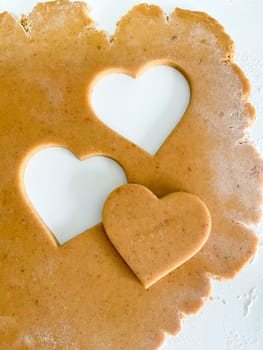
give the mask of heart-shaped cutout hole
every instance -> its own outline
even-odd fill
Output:
[[[188,193],[180,192],[172,193],[161,199],[159,199],[149,190],[143,186],[135,184],[128,184],[121,187],[112,192],[105,202],[103,213],[103,222],[105,230],[111,241],[119,253],[147,289],[160,279],[187,261],[199,251],[206,242],[210,234],[211,226],[211,219],[210,214],[206,206],[198,197]]]
[[[94,156],[81,161],[72,153],[64,148],[58,147],[49,147],[41,150],[32,156],[25,168],[24,177],[25,192],[36,211],[56,238],[59,243],[63,244],[88,229],[102,221],[102,210],[105,200],[111,191],[123,184],[127,183],[126,175],[120,165],[111,159],[103,156]]]
[[[135,79],[125,74],[110,74],[105,76],[96,83],[91,93],[91,102],[97,116],[109,127],[127,139],[138,145],[152,155],[156,154],[158,150],[181,119],[185,112],[189,104],[190,98],[190,87],[188,81],[182,73],[173,67],[167,66],[156,66],[149,69]]]

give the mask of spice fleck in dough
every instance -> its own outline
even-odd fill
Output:
[[[247,102],[249,84],[241,71],[233,62],[233,43],[216,21],[205,14],[177,9],[167,18],[159,7],[142,5],[135,7],[121,20],[111,41],[104,32],[95,30],[92,21],[88,18],[86,5],[80,2],[72,3],[64,0],[37,5],[33,12],[19,23],[8,12],[0,15],[0,265],[0,348],[16,350],[28,349],[83,350],[145,350],[156,349],[163,341],[165,332],[175,334],[179,331],[182,315],[197,312],[210,292],[210,277],[231,278],[254,256],[258,240],[255,234],[247,225],[257,223],[261,215],[259,207],[262,202],[262,161],[253,144],[244,137],[254,118],[254,109]],[[51,145],[60,145],[75,153],[80,159],[95,154],[104,154],[118,161],[126,171],[129,182],[144,185],[160,197],[176,191],[185,191],[198,196],[207,206],[212,216],[212,231],[206,246],[192,259],[147,290],[142,285],[125,264],[108,240],[101,224],[88,230],[63,246],[59,247],[26,198],[23,186],[23,170],[30,156],[39,149]],[[191,101],[184,117],[154,157],[145,152],[106,127],[94,114],[88,97],[95,82],[102,75],[115,70],[135,75],[147,66],[155,64],[169,64],[183,71],[191,86]]]

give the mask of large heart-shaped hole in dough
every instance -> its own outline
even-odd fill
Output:
[[[182,73],[173,67],[167,66],[154,66],[141,74],[135,79],[128,75],[116,73],[105,75],[95,84],[91,93],[91,102],[97,117],[101,119],[107,126],[153,155],[155,154],[181,119],[185,112],[189,104],[190,98],[190,87],[188,81]]]
[[[73,153],[62,147],[50,147],[41,150],[33,155],[26,166],[24,174],[24,181],[25,191],[29,199],[36,211],[56,238],[59,243],[63,244],[77,235],[102,221],[102,209],[106,198],[115,188],[127,182],[126,176],[120,165],[111,159],[103,156],[94,156],[81,161],[75,157]]]

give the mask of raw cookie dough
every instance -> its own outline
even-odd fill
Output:
[[[164,339],[164,332],[177,334],[183,315],[197,312],[210,294],[210,277],[231,278],[254,256],[258,240],[256,234],[246,225],[258,223],[262,214],[259,207],[262,202],[262,161],[255,147],[245,136],[254,119],[254,110],[248,102],[249,84],[241,71],[233,62],[233,43],[216,21],[205,14],[177,9],[168,17],[156,6],[140,5],[131,10],[120,22],[113,38],[109,39],[105,32],[95,30],[92,21],[88,18],[86,5],[79,2],[58,1],[38,5],[30,15],[19,22],[8,13],[0,15],[0,244],[0,348],[16,350],[28,349],[83,350],[150,350],[158,348]],[[123,166],[130,182],[144,185],[160,197],[179,190],[198,195],[206,204],[212,216],[212,232],[206,245],[197,255],[147,291],[126,265],[110,243],[101,225],[94,227],[63,246],[59,248],[50,232],[34,211],[26,197],[23,186],[23,170],[32,154],[42,148],[51,145],[58,145],[68,148],[81,159],[94,154],[104,154],[116,160]],[[92,87],[98,77],[113,71],[121,71],[134,75],[152,64],[169,64],[183,71],[191,84],[191,102],[183,118],[154,157],[106,127],[93,112],[89,98]]]
[[[105,202],[103,213],[103,222],[104,228],[113,245],[146,288],[150,287],[155,283],[183,264],[197,253],[205,244],[209,236],[211,228],[211,220],[209,212],[204,203],[197,197],[187,193],[181,192],[176,192],[168,195],[159,200],[153,193],[143,186],[135,184],[128,184],[118,188],[111,193]]]

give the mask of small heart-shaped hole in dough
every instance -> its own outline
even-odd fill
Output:
[[[63,244],[89,228],[101,222],[103,204],[110,192],[120,185],[127,183],[126,175],[120,165],[113,160],[103,156],[94,156],[81,161],[77,158],[67,149],[60,147],[50,147],[41,150],[33,155],[26,166],[24,174],[24,181],[25,191],[29,199],[36,211],[54,235],[59,243]]]
[[[135,79],[126,74],[115,73],[104,76],[95,84],[91,93],[91,103],[98,118],[102,120],[106,125],[127,139],[138,145],[149,153],[155,155],[161,146],[182,118],[189,104],[190,98],[190,87],[188,81],[182,73],[173,67],[167,66],[154,66],[141,74]]]

